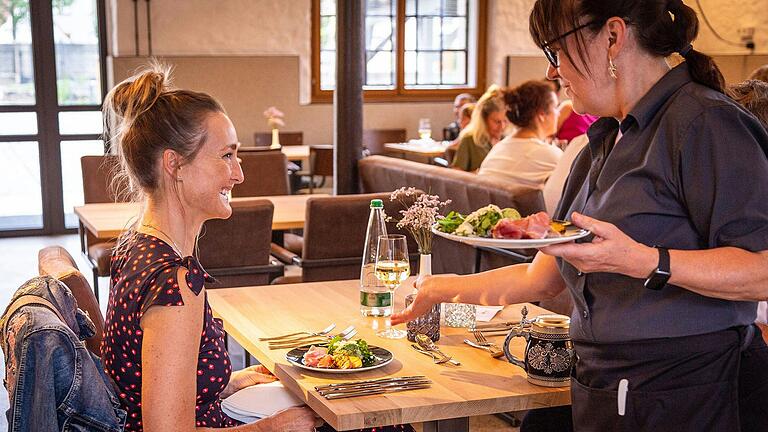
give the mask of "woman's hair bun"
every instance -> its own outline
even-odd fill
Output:
[[[149,68],[123,81],[114,88],[107,97],[107,102],[117,117],[129,123],[148,110],[155,104],[162,94],[170,90],[170,80],[171,68],[154,62]]]
[[[538,80],[530,80],[514,88],[507,90],[504,95],[504,100],[508,107],[507,117],[515,126],[524,128],[533,126],[535,118],[538,113],[546,111],[553,103],[551,94],[554,94],[554,88],[551,83]]]

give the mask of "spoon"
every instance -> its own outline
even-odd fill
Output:
[[[425,350],[436,353],[449,361],[458,367],[461,363],[456,360],[452,359],[452,357],[448,356],[440,350],[437,346],[429,337],[424,334],[417,334],[415,338],[418,345]]]

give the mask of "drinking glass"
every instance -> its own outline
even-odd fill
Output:
[[[427,140],[431,139],[431,123],[429,118],[421,118],[419,121],[418,131],[420,139]]]
[[[378,237],[378,243],[375,267],[375,275],[387,288],[390,292],[392,300],[390,316],[394,309],[394,292],[399,285],[410,275],[410,269],[406,237],[403,235],[384,235]],[[406,332],[402,330],[392,328],[389,319],[386,319],[386,329],[376,334],[381,337],[391,339],[399,339],[406,337]]]

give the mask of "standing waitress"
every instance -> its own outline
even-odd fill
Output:
[[[678,0],[537,0],[530,17],[531,35],[549,59],[548,79],[560,79],[577,112],[601,116],[588,132],[589,144],[576,160],[555,217],[566,218],[595,234],[591,242],[544,247],[532,262],[468,276],[437,275],[423,280],[415,303],[391,320],[394,325],[424,313],[432,304],[447,301],[484,304],[508,304],[548,298],[567,288],[574,300],[570,329],[577,357],[571,385],[574,428],[579,431],[720,431],[765,430],[768,399],[768,350],[755,326],[756,300],[768,298],[768,135],[757,120],[723,94],[723,78],[712,59],[690,47],[699,30],[695,12]],[[628,382],[624,415],[619,415],[619,382]],[[686,60],[671,71],[664,59],[675,52]]]

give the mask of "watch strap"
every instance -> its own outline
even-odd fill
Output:
[[[670,266],[670,258],[668,249],[660,246],[653,246],[659,251],[659,261],[656,269],[649,275],[644,284],[645,287],[652,290],[660,290],[665,286],[671,275]]]

